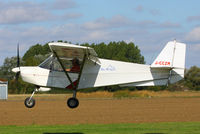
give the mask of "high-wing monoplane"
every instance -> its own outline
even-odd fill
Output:
[[[134,63],[111,60],[98,58],[96,53],[93,48],[82,46],[70,44],[66,43],[56,42],[49,43],[49,45],[52,55],[50,56],[38,66],[26,67],[20,67],[18,61],[18,66],[11,71],[15,72],[17,75],[21,75],[23,81],[36,85],[31,97],[26,98],[24,103],[26,107],[31,108],[35,105],[35,100],[33,97],[36,91],[46,91],[53,87],[73,90],[73,96],[67,100],[67,105],[71,108],[76,108],[79,104],[76,94],[78,90],[88,88],[106,86],[112,85],[129,86],[150,86],[167,85],[178,81],[184,78],[185,60],[186,44],[174,41],[169,41],[158,56],[151,65],[147,65]]]

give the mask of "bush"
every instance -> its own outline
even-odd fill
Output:
[[[130,91],[128,90],[120,90],[115,92],[114,91],[113,97],[115,98],[119,98],[132,97],[130,95]]]
[[[135,98],[140,97],[145,98],[154,96],[155,92],[153,91],[144,90],[140,91],[135,91],[133,92],[132,90],[132,92],[128,90],[119,90],[121,91],[117,91],[113,93],[113,97],[116,98],[132,98],[133,96],[133,98],[137,97]]]

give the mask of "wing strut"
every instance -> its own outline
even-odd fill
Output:
[[[86,53],[85,52],[82,64],[80,70],[79,75],[77,81],[76,88],[77,90],[80,80],[80,79],[84,65],[87,57]]]

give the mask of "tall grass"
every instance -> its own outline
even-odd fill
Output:
[[[160,97],[200,97],[200,91],[166,91],[168,90],[160,91],[140,90],[138,91],[120,90],[117,90],[119,91],[112,92],[104,91],[100,91],[88,93],[78,92],[77,95],[78,98],[120,98],[118,99],[125,98],[143,98]],[[41,98],[45,98],[58,99],[63,99],[67,97],[71,97],[73,95],[69,94],[37,94],[33,97]],[[26,94],[24,95],[9,95],[8,98],[11,99],[24,98],[30,96],[30,94]]]
[[[113,97],[116,98],[125,98],[140,97],[144,97],[142,98],[147,97],[151,97],[155,96],[155,93],[157,92],[144,90],[140,91],[134,91],[124,90],[120,90],[122,91],[117,91],[113,93]]]

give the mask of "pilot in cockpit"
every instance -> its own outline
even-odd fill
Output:
[[[73,73],[80,72],[80,63],[78,58],[74,58],[72,61],[72,66],[70,70],[70,72],[75,72]]]

